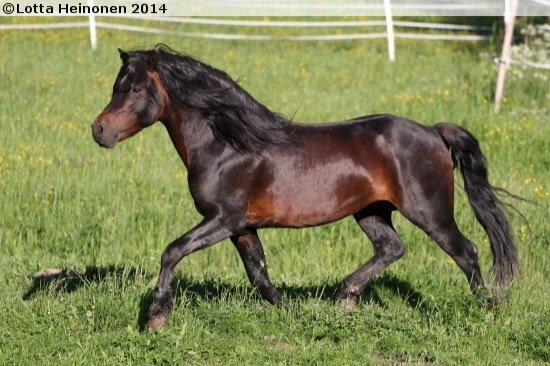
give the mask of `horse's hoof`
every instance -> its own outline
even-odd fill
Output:
[[[148,330],[153,331],[153,332],[158,330],[166,325],[168,321],[168,316],[163,315],[159,315],[153,317],[148,320],[147,326]]]
[[[347,298],[339,299],[337,302],[339,306],[346,310],[351,310],[355,309],[358,303],[358,301],[356,297],[345,297]]]

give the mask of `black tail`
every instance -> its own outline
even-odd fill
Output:
[[[517,252],[512,231],[502,208],[502,204],[496,196],[494,187],[489,184],[486,160],[481,151],[478,141],[468,130],[455,125],[442,123],[434,126],[443,139],[448,148],[450,148],[454,161],[458,160],[459,166],[464,179],[466,192],[477,219],[485,230],[490,240],[493,257],[493,268],[497,285],[502,287],[508,284],[518,271]]]

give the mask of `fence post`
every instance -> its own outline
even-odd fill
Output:
[[[97,29],[94,15],[90,13],[91,14],[88,14],[89,21],[89,25],[90,39],[91,47],[94,51],[97,47]],[[87,0],[87,4],[91,7],[93,6],[93,0]]]
[[[501,55],[499,62],[499,69],[494,101],[495,105],[495,112],[499,111],[505,83],[505,74],[510,63],[511,47],[513,35],[515,18],[518,4],[518,0],[505,0],[505,10],[504,14],[505,22],[505,32]]]
[[[391,5],[390,0],[384,0],[385,15],[386,23],[386,27],[388,47],[389,61],[394,62],[395,60],[395,45],[394,28],[392,14]]]

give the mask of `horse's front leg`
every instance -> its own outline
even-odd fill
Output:
[[[148,329],[155,330],[163,326],[167,323],[169,315],[172,309],[172,302],[171,283],[173,279],[175,267],[181,259],[187,255],[215,244],[231,236],[233,232],[230,228],[223,224],[220,217],[210,218],[206,218],[199,224],[184,235],[172,242],[164,251],[161,260],[161,269],[149,311]]]
[[[282,305],[282,297],[270,280],[268,275],[265,254],[256,230],[251,230],[231,237],[233,243],[237,249],[242,260],[249,279],[252,285],[258,287],[263,297],[271,303],[279,306]]]

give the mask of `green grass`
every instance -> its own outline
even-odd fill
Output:
[[[497,72],[490,59],[497,47],[491,44],[461,44],[418,41],[398,41],[396,64],[388,63],[385,42],[300,43],[280,42],[237,43],[142,35],[101,30],[98,51],[90,51],[85,30],[0,32],[0,364],[92,364],[368,364],[411,363],[505,365],[550,363],[549,223],[548,218],[550,150],[549,86],[528,70],[523,79],[508,80],[502,113],[494,114],[491,101]],[[428,124],[446,120],[466,126],[479,138],[489,161],[492,182],[538,202],[540,206],[517,203],[529,223],[514,214],[511,218],[520,251],[522,275],[513,287],[506,308],[490,311],[478,307],[470,294],[465,278],[453,262],[419,230],[396,213],[394,221],[409,254],[368,285],[361,305],[354,311],[345,311],[330,301],[331,291],[341,279],[370,257],[373,248],[351,219],[309,230],[261,230],[272,279],[284,291],[289,303],[280,310],[267,305],[249,286],[237,253],[228,241],[185,258],[179,265],[177,305],[167,329],[155,334],[140,332],[140,315],[155,282],[163,247],[200,220],[187,189],[186,172],[161,125],[156,125],[110,151],[100,149],[91,139],[90,123],[108,101],[119,64],[116,48],[149,47],[161,41],[229,72],[253,95],[274,110],[310,123],[388,112],[409,117]],[[467,204],[465,194],[458,189],[455,209],[460,228],[479,245],[483,271],[489,277],[491,262],[488,241]],[[32,274],[46,267],[88,272],[82,276],[58,281],[46,287],[33,288]]]

